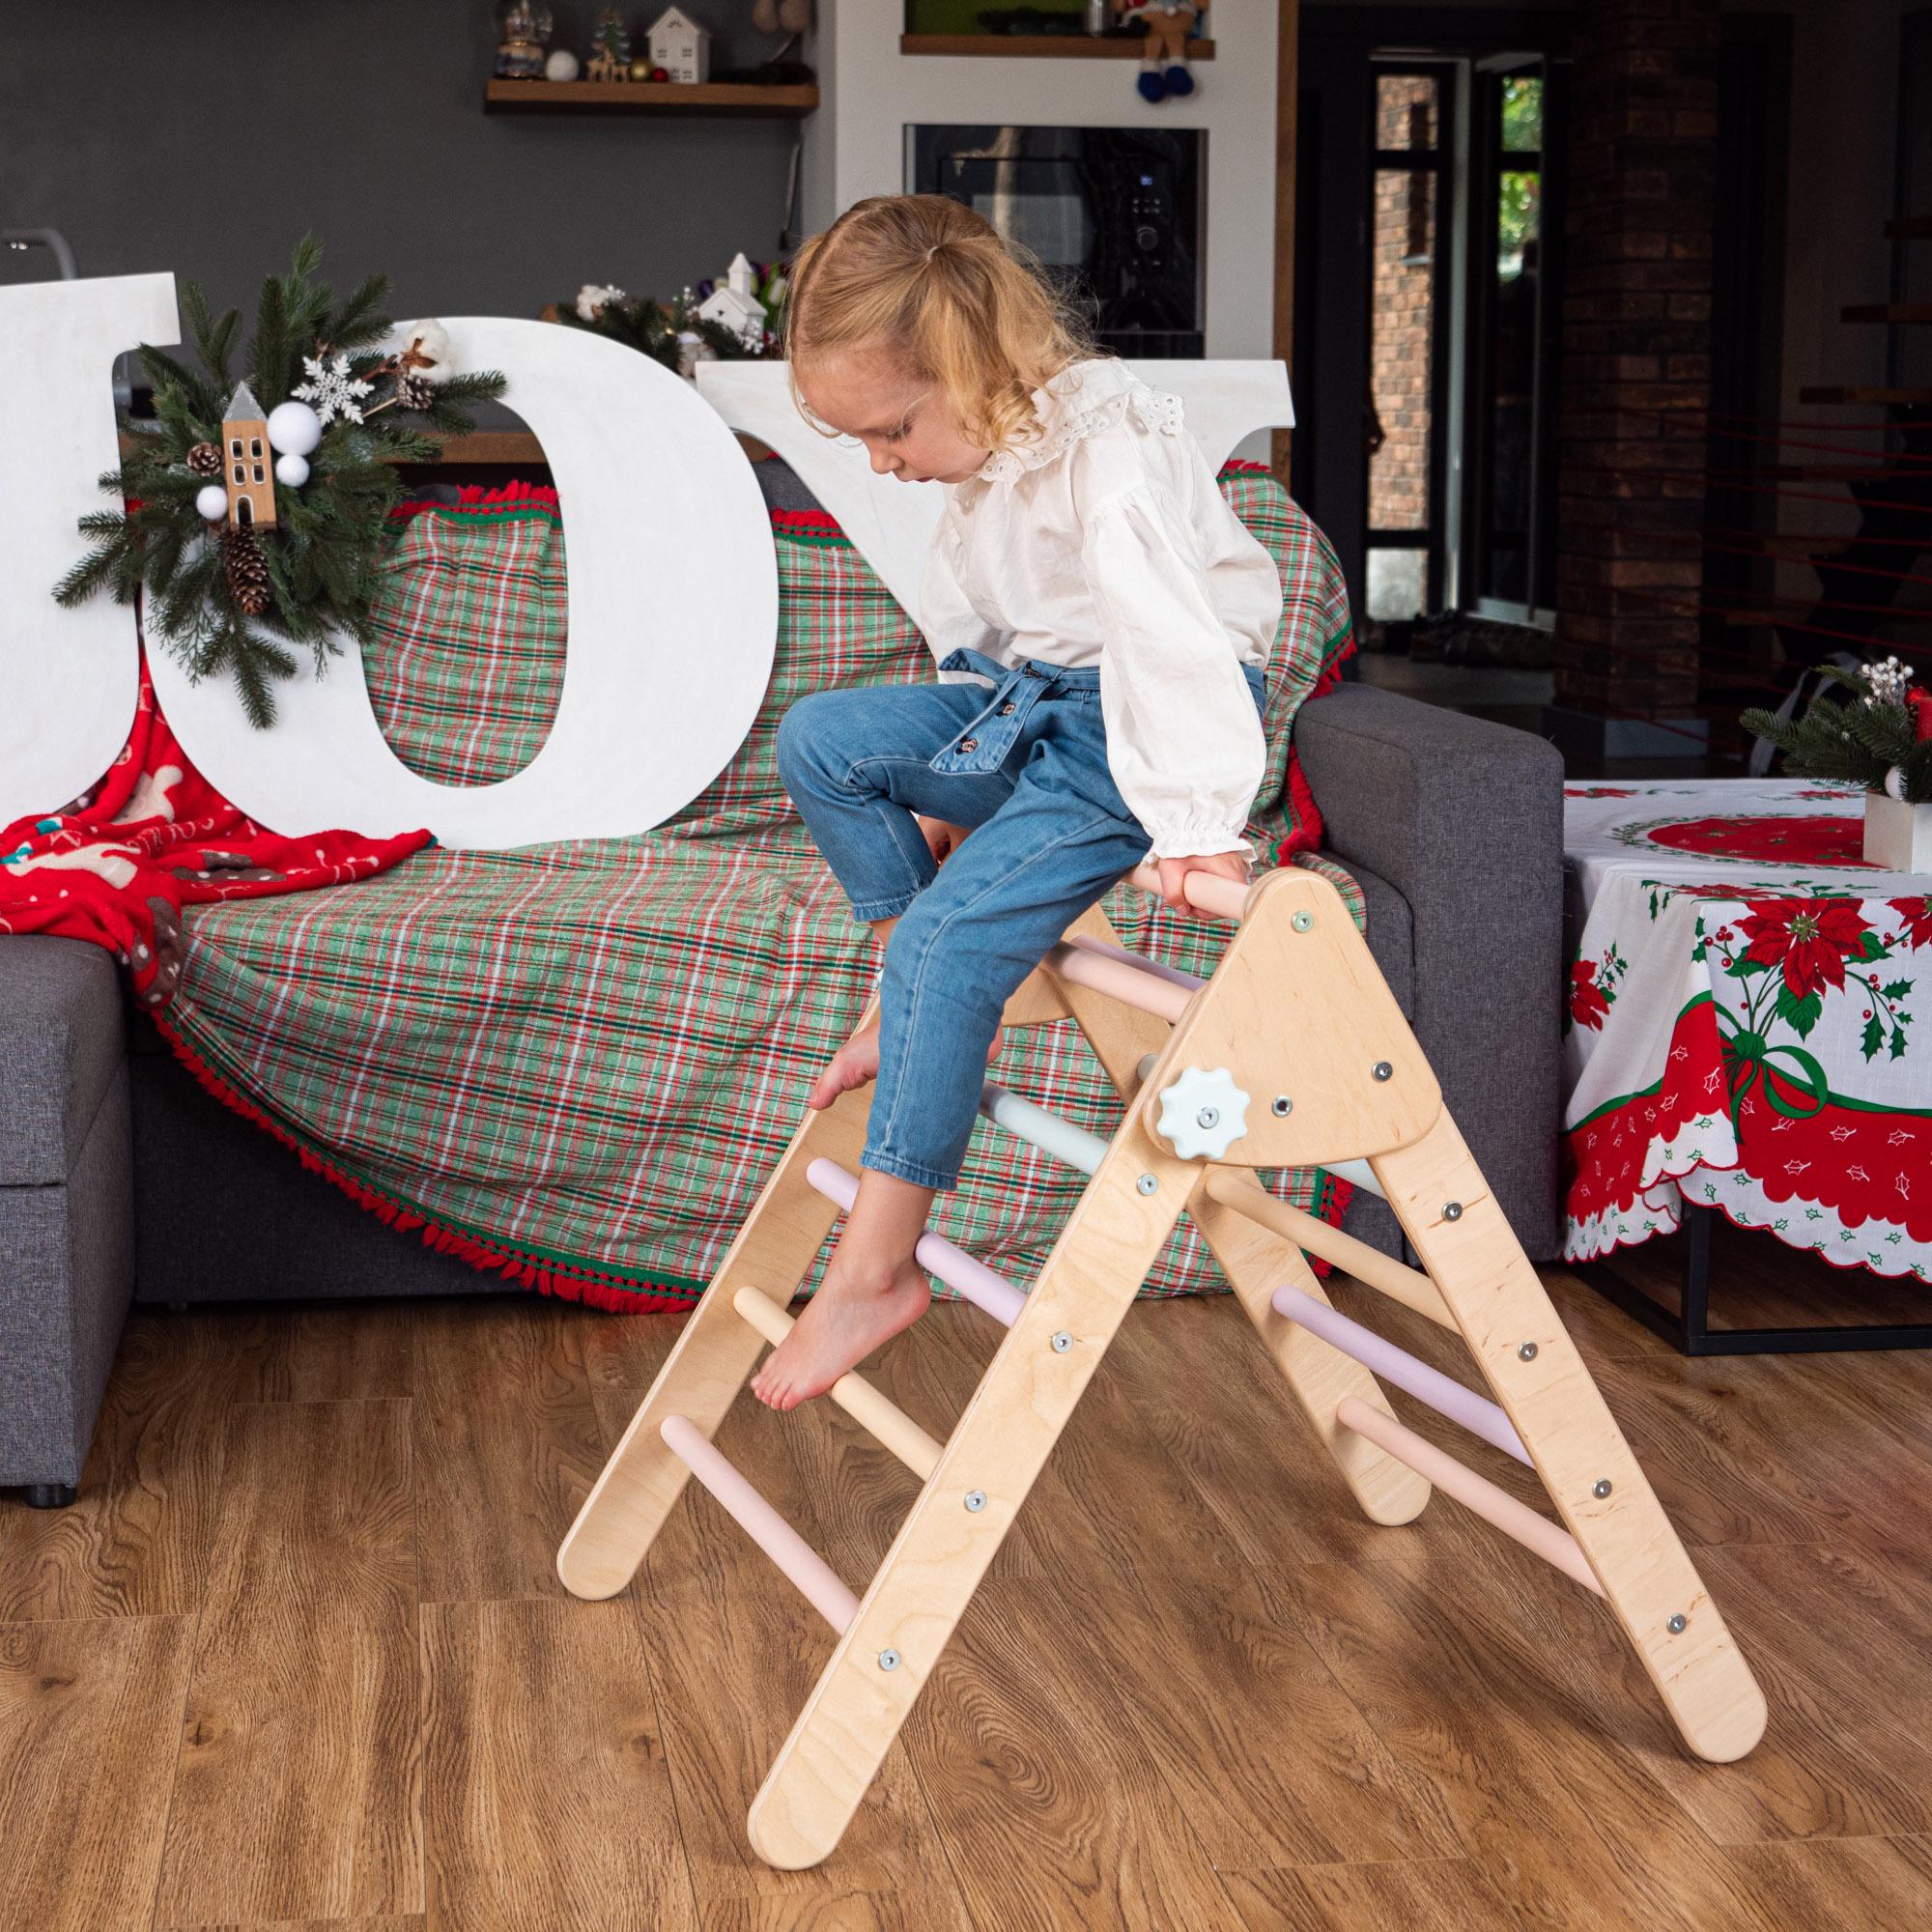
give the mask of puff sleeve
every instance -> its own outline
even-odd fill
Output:
[[[1243,833],[1265,767],[1264,729],[1230,635],[1215,613],[1197,546],[1169,492],[1145,475],[1082,512],[1081,560],[1089,590],[1106,628],[1099,681],[1110,768],[1123,800],[1149,833],[1153,857],[1205,856],[1227,851],[1253,852]]]

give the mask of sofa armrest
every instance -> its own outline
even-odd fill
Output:
[[[1298,712],[1293,737],[1325,828],[1324,843],[1344,865],[1357,863],[1390,882],[1409,903],[1413,922],[1415,1031],[1437,1075],[1450,1109],[1530,1258],[1547,1261],[1560,1251],[1556,1177],[1559,1127],[1563,892],[1561,755],[1541,737],[1358,684],[1345,684]]]
[[[0,1186],[43,1185],[64,1181],[94,1120],[126,1058],[128,1030],[114,957],[97,945],[66,938],[11,934],[0,938]]]

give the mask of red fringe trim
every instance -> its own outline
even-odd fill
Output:
[[[1278,862],[1285,864],[1297,852],[1318,850],[1324,827],[1322,819],[1297,755],[1291,746],[1287,775],[1287,786],[1294,819],[1294,829],[1277,845],[1276,854]]]
[[[772,509],[769,514],[773,526],[843,536],[842,528],[831,515],[821,510],[791,511]]]
[[[514,479],[498,486],[472,485],[459,486],[459,498],[455,504],[423,499],[411,499],[393,506],[389,513],[392,519],[406,520],[425,511],[465,512],[503,506],[527,504],[559,509],[558,496],[554,486],[533,484]]]
[[[396,1201],[332,1165],[220,1078],[158,1011],[152,1017],[179,1060],[214,1098],[295,1151],[304,1168],[321,1176],[384,1223],[404,1232],[420,1229],[422,1244],[436,1252],[454,1255],[480,1271],[497,1272],[518,1285],[558,1298],[620,1314],[693,1310],[700,1293],[610,1272],[582,1276],[444,1225]]]

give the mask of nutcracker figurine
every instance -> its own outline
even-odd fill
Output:
[[[1143,62],[1137,84],[1141,96],[1151,103],[1192,94],[1195,84],[1188,62],[1187,45],[1197,18],[1197,8],[1187,0],[1110,0],[1115,12],[1125,21],[1135,21],[1144,26]]]

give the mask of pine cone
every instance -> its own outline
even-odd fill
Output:
[[[422,411],[430,407],[434,399],[434,385],[426,376],[416,372],[408,372],[398,378],[395,394],[399,406],[412,411]]]
[[[185,460],[188,468],[194,474],[206,477],[213,477],[221,474],[223,460],[219,449],[213,442],[202,441],[194,445],[188,452]]]
[[[268,566],[260,542],[253,529],[243,526],[228,526],[223,533],[223,560],[228,590],[237,608],[247,616],[261,616],[269,608],[271,598]]]

